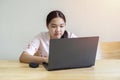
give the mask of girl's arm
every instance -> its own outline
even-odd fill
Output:
[[[48,62],[48,57],[44,57],[43,55],[43,57],[32,55],[31,55],[28,53],[24,51],[21,55],[19,59],[20,62],[28,63],[33,62],[37,63]]]

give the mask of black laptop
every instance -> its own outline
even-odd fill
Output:
[[[93,66],[95,63],[95,61],[97,49],[99,37],[97,36],[93,36],[95,37],[85,37],[75,38],[71,38],[55,39],[51,39],[50,41],[49,54],[49,58],[48,63],[43,63],[44,66],[48,71],[53,70],[69,69],[78,68],[83,68]]]

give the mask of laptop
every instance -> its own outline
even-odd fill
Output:
[[[91,37],[86,37],[74,38],[70,38],[56,39],[52,39],[50,40],[49,55],[48,63],[43,63],[43,65],[48,71],[57,70],[69,69],[78,68],[82,68],[89,67],[95,65],[95,61],[97,49],[99,37],[98,36],[95,36]]]

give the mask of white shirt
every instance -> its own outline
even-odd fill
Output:
[[[38,50],[38,53],[42,54],[46,54],[49,55],[49,46],[50,36],[49,32],[42,32],[40,33],[35,37],[33,41],[29,43],[27,49],[25,51],[31,55],[34,55]],[[70,32],[68,32],[68,38],[73,38],[78,37],[76,35]]]

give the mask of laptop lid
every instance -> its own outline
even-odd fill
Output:
[[[96,54],[98,42],[99,37],[97,36],[93,37],[87,37],[75,38],[71,38],[55,39],[51,39],[50,42],[49,56],[48,67],[47,65],[47,70],[65,69],[73,68],[77,68],[86,67],[93,66],[95,63]]]

